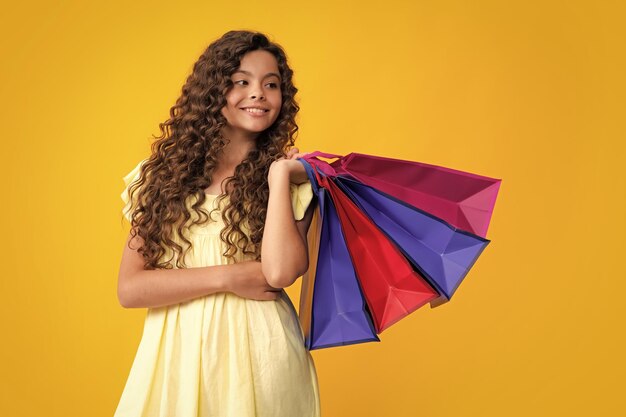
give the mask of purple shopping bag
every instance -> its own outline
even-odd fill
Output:
[[[371,315],[363,295],[345,242],[337,212],[326,190],[317,186],[315,178],[309,165],[302,161],[307,170],[314,192],[318,199],[318,213],[315,217],[309,232],[310,267],[303,277],[299,316],[305,339],[305,345],[309,350],[380,340],[376,334]]]
[[[479,236],[460,230],[438,218],[391,196],[352,179],[342,176],[336,176],[333,180],[339,187],[373,222],[382,232],[392,240],[412,265],[437,291],[441,295],[438,299],[431,302],[431,307],[439,306],[450,299],[479,256],[490,241]]]

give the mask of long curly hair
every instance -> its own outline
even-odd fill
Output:
[[[228,142],[219,132],[228,123],[220,111],[226,104],[226,95],[234,85],[230,77],[238,68],[243,55],[250,51],[261,49],[272,53],[276,58],[281,78],[282,106],[276,121],[256,138],[256,146],[235,169],[234,176],[226,178],[223,183],[225,194],[217,198],[218,205],[228,195],[228,201],[221,213],[225,226],[220,233],[220,238],[226,245],[224,256],[232,259],[238,253],[255,255],[255,260],[260,260],[260,250],[269,196],[268,175],[270,164],[281,157],[294,145],[294,136],[298,129],[295,118],[299,108],[294,97],[298,90],[292,82],[293,70],[288,66],[286,54],[281,46],[271,41],[263,33],[248,31],[229,31],[208,46],[196,62],[182,89],[182,93],[170,111],[170,118],[159,126],[162,135],[153,137],[151,156],[142,164],[139,179],[129,187],[131,202],[137,192],[131,223],[131,236],[141,235],[145,243],[138,249],[145,261],[144,266],[148,269],[162,268],[170,269],[175,255],[177,268],[185,268],[184,257],[191,248],[191,242],[183,232],[192,216],[186,204],[188,198],[194,194],[197,200],[189,207],[197,214],[191,223],[201,225],[210,220],[211,214],[202,207],[206,199],[204,190],[212,183],[211,179],[218,162],[218,156]],[[183,241],[184,248],[173,239],[174,233]],[[167,252],[171,253],[171,259],[162,259]]]

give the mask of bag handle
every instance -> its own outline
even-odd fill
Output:
[[[320,188],[328,189],[328,184],[329,180],[328,176],[323,173],[316,164],[312,164],[304,158],[297,158],[303,165],[311,183],[314,194],[318,194]]]
[[[330,159],[341,158],[343,157],[340,155],[328,153],[320,151],[315,151],[310,153],[309,153],[304,156],[305,159],[316,157],[321,157]]]
[[[304,167],[312,187],[314,195],[318,195],[319,189],[318,174],[312,165],[304,158],[296,158]]]
[[[338,174],[336,170],[329,163],[318,158],[319,157],[333,159],[337,158],[340,159],[343,157],[340,155],[334,154],[318,151],[313,152],[309,153],[298,159],[303,159],[313,166],[326,175],[333,176],[337,176]]]

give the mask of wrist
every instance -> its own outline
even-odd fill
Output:
[[[290,174],[289,167],[284,164],[282,160],[273,163],[270,167],[268,175],[268,186],[272,187],[277,185],[280,186],[290,182]]]
[[[268,175],[268,182],[290,182],[296,184],[300,184],[308,181],[308,177],[303,164],[297,160],[293,159],[292,160],[282,159],[272,163]]]
[[[219,268],[219,272],[217,275],[216,285],[220,292],[232,292],[233,279],[235,275],[233,269],[238,268],[238,264],[229,264],[227,265],[217,265],[211,268]]]

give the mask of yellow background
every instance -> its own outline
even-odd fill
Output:
[[[120,2],[19,2],[3,6],[0,22],[2,149],[2,271],[1,416],[112,416],[140,340],[145,310],[123,310],[116,298],[117,272],[128,225],[121,220],[122,177],[149,153],[150,137],[164,121],[194,63],[208,44],[230,29],[260,29],[286,48],[299,90],[299,146],[302,151],[360,152],[421,161],[504,179],[487,238],[492,240],[449,304],[435,309],[424,307],[380,334],[383,342],[312,351],[318,369],[323,416],[533,416],[616,415],[625,408],[624,320],[626,184],[624,172],[625,59],[624,3],[619,1],[436,1],[333,2],[321,1]],[[297,306],[299,283],[287,291]]]

